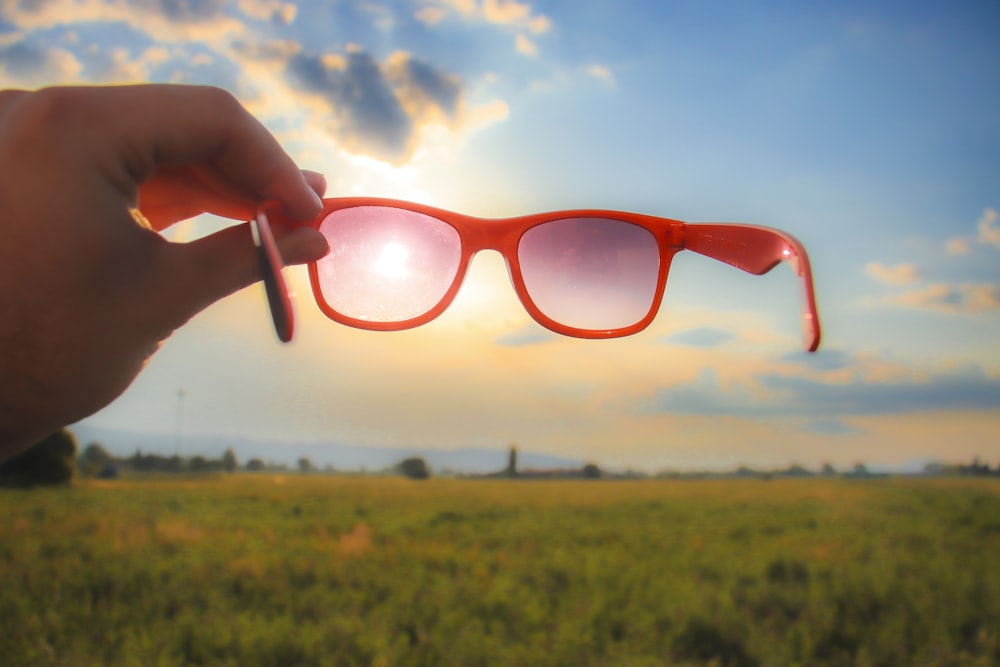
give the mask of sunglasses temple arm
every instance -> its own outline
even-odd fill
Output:
[[[282,271],[283,263],[271,230],[267,214],[262,206],[257,212],[250,224],[254,245],[256,246],[262,275],[272,320],[279,339],[286,343],[291,341],[294,333],[294,315],[286,283]]]
[[[789,263],[801,280],[804,294],[803,327],[804,342],[808,352],[815,352],[820,345],[821,329],[809,257],[803,245],[793,236],[772,228],[734,224],[705,224],[696,223],[684,225],[683,247],[699,254],[725,263],[755,275],[763,275],[783,261]]]

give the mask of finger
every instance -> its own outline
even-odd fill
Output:
[[[272,229],[280,254],[285,265],[298,265],[316,261],[324,257],[330,250],[329,242],[323,234],[315,229],[303,227],[291,229],[275,224]]]
[[[204,165],[209,178],[251,202],[273,199],[283,202],[292,217],[303,219],[316,214],[322,206],[319,197],[301,172],[271,134],[229,92],[213,87],[152,84],[101,89],[75,88],[50,89],[48,94],[60,97],[56,102],[79,111],[74,117],[89,125],[88,130],[97,141],[111,141],[120,160],[124,160],[132,187],[144,181],[161,166]]]
[[[160,231],[179,221],[204,213],[208,213],[237,220],[248,220],[253,216],[258,202],[247,200],[197,165],[180,167],[166,167],[158,169],[154,175],[139,186],[139,208],[155,230]],[[326,178],[318,172],[302,170],[302,174],[309,186],[319,197],[326,191]]]
[[[165,306],[172,326],[177,326],[212,303],[262,279],[258,250],[253,243],[249,226],[245,224],[227,228],[216,233],[186,244],[171,244],[164,254],[161,270],[165,295]],[[329,246],[324,236],[315,229],[303,227],[293,229],[276,225],[272,229],[280,253],[285,264],[301,264],[320,259],[328,252]]]
[[[303,176],[315,193],[321,198],[325,195],[327,187],[327,181],[324,175],[318,172],[307,170],[302,170]]]
[[[0,124],[4,121],[8,112],[28,91],[13,89],[6,89],[1,91],[0,92]]]
[[[254,214],[255,202],[247,200],[236,192],[206,175],[206,170],[196,165],[161,168],[149,179],[139,186],[139,207],[154,229],[160,231],[179,221],[204,213],[208,213],[238,220],[248,220]]]

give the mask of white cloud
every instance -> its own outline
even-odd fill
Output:
[[[920,277],[919,272],[915,265],[907,263],[898,264],[894,266],[887,266],[879,262],[871,262],[865,266],[865,272],[870,276],[881,282],[891,285],[900,285],[911,284],[918,281]]]
[[[477,14],[478,10],[476,0],[425,0],[428,4],[435,3],[443,8],[449,9],[467,17],[471,17]]]
[[[228,36],[245,34],[246,26],[241,20],[226,13],[223,0],[203,0],[199,2],[164,2],[160,0],[48,0],[44,2],[8,4],[5,18],[22,30],[46,29],[85,22],[122,23],[160,42],[202,41],[208,44],[224,44]],[[257,1],[247,4],[256,12],[263,3]]]
[[[426,25],[430,26],[434,26],[443,21],[446,15],[445,10],[439,7],[429,6],[418,8],[415,14],[415,18]]]
[[[203,53],[199,53],[190,59],[190,64],[195,67],[200,66],[204,66],[209,65],[213,63],[213,58],[209,54]]]
[[[998,225],[998,213],[996,209],[988,206],[984,211],[977,223],[978,234],[975,240],[978,244],[1000,247],[1000,225]],[[947,255],[966,255],[971,254],[972,250],[971,240],[966,237],[957,237],[948,240],[946,244]]]
[[[125,48],[115,48],[107,51],[106,62],[106,69],[96,78],[103,81],[114,82],[143,82],[149,80],[149,72],[148,63],[142,59],[133,58]]]
[[[151,80],[151,69],[173,58],[186,58],[185,53],[173,54],[164,47],[154,46],[138,53],[133,53],[121,47],[92,44],[85,51],[83,76],[88,83],[141,83]],[[57,79],[61,83],[69,82],[69,79]]]
[[[608,85],[613,86],[616,84],[612,70],[608,66],[599,64],[591,64],[585,68],[585,72],[590,76]]]
[[[979,243],[1000,247],[1000,226],[997,225],[998,219],[998,214],[996,210],[992,208],[987,208],[978,222],[978,229],[979,235],[977,239]]]
[[[538,46],[522,33],[517,35],[515,41],[515,50],[522,55],[531,56],[535,56],[538,52]]]
[[[541,15],[535,15],[528,20],[527,25],[530,31],[535,34],[541,34],[547,32],[551,29],[551,21],[547,16]]]
[[[56,82],[77,82],[84,65],[69,51],[58,48],[42,48],[31,45],[19,39],[7,39],[0,43],[0,83],[5,87],[24,87],[33,88]]]
[[[407,52],[397,51],[388,57],[382,64],[383,75],[393,88],[401,105],[408,115],[420,125],[432,122],[441,122],[447,125],[453,125],[462,114],[464,107],[464,85],[458,77],[439,70],[425,61],[415,58]]]
[[[974,315],[1000,311],[1000,285],[989,283],[964,283],[959,285],[941,284],[934,284],[927,287],[884,299],[882,303],[889,305],[926,310],[930,310],[950,314]]]
[[[358,4],[358,9],[370,16],[373,24],[378,30],[385,32],[393,31],[397,24],[396,16],[392,7],[374,2],[367,1],[363,1]]]
[[[474,0],[422,0],[415,14],[416,19],[428,25],[436,25],[442,22],[452,13],[468,21],[481,22],[499,26],[507,26],[525,30],[535,35],[546,33],[552,28],[552,21],[546,16],[535,12],[530,4],[513,0],[482,0],[478,3]]]
[[[296,18],[298,9],[295,4],[278,0],[239,0],[238,5],[241,12],[251,18],[268,21],[279,21],[286,24],[292,23]]]
[[[990,311],[1000,311],[1000,285],[992,284],[979,284],[977,285],[964,285],[960,287],[965,292],[965,304],[968,312],[974,313]]]
[[[507,119],[510,115],[510,111],[507,103],[501,100],[494,100],[494,101],[473,107],[466,108],[463,127],[464,132],[471,132],[496,122],[501,122]]]
[[[505,24],[519,24],[523,23],[531,18],[531,9],[530,5],[513,0],[483,0],[482,5],[482,13],[485,18],[492,23]]]
[[[971,316],[1000,311],[1000,283],[936,283],[882,298],[873,298],[866,301],[869,306],[890,306],[931,311],[949,314]],[[897,286],[914,284],[922,278],[915,264],[905,263],[889,266],[876,261],[865,265],[865,273],[884,284]],[[978,235],[974,241],[979,244],[1000,247],[1000,229],[997,210],[986,207],[977,224]],[[973,239],[966,237],[954,237],[946,241],[945,249],[948,256],[970,255],[973,250]]]
[[[948,255],[967,255],[971,253],[971,246],[968,239],[959,237],[948,240],[946,246],[946,251]]]
[[[233,55],[243,75],[241,95],[250,111],[264,120],[280,119],[282,123],[311,128],[335,139],[338,148],[354,155],[363,155],[398,166],[411,162],[433,132],[440,140],[442,131],[454,141],[482,126],[506,118],[509,111],[503,102],[497,101],[473,106],[466,102],[466,86],[458,77],[407,52],[398,51],[381,60],[360,46],[348,46],[344,52],[319,54],[305,52],[299,43],[287,40],[267,42],[236,42]]]
[[[15,2],[2,0],[4,19],[18,30],[0,36],[0,83],[13,88],[73,83],[131,82],[155,79],[214,83],[230,89],[264,122],[274,122],[280,129],[308,127],[336,138],[338,149],[399,165],[412,161],[418,150],[430,144],[459,143],[469,131],[507,117],[508,107],[500,100],[467,103],[467,86],[448,70],[404,52],[376,57],[360,46],[343,47],[336,53],[308,53],[294,40],[265,40],[265,33],[288,35],[282,25],[302,20],[295,0],[40,0]],[[547,30],[550,23],[527,3],[510,0],[428,0],[417,7],[428,21],[455,18],[503,27],[501,35],[521,35],[520,50],[534,51],[533,35]],[[362,0],[362,10],[372,14],[380,25],[393,19],[391,4]],[[110,29],[110,38],[95,39],[91,23]],[[38,46],[22,38],[35,32],[48,43]]]

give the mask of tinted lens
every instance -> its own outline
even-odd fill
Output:
[[[331,246],[330,253],[317,263],[322,295],[328,305],[346,317],[375,322],[398,322],[418,317],[431,309],[443,298],[456,276],[461,256],[460,237],[455,229],[441,220],[416,212],[386,206],[360,206],[336,211],[328,215],[319,226]]]
[[[598,218],[574,218],[547,222],[529,229],[520,239],[518,256],[525,285],[531,299],[542,312],[556,322],[579,329],[600,330],[623,328],[637,323],[649,313],[656,291],[660,260],[658,244],[652,233],[640,226],[618,220]]]

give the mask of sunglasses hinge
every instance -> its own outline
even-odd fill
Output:
[[[685,225],[682,223],[670,225],[667,231],[667,243],[670,247],[681,248],[685,248],[686,237],[685,233],[686,229]]]

